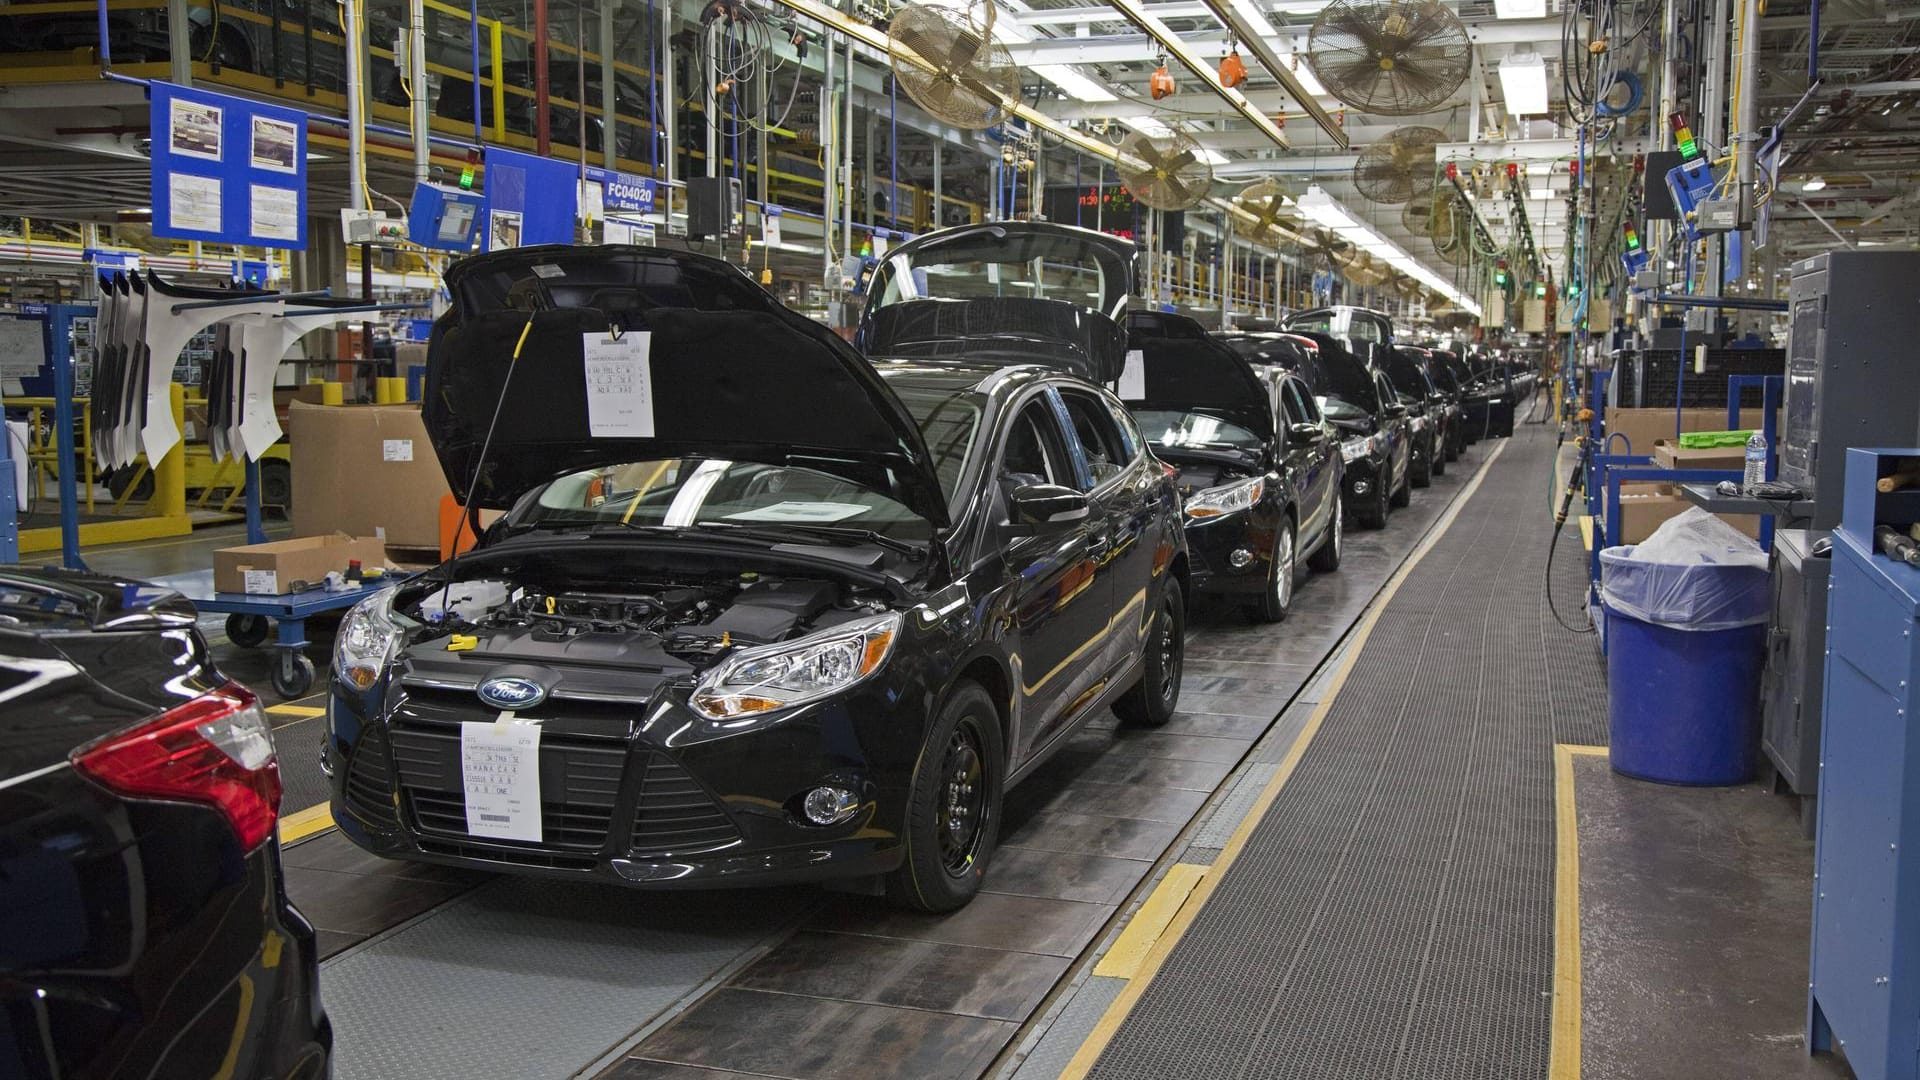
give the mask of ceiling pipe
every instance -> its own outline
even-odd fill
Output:
[[[1349,146],[1348,136],[1332,116],[1304,87],[1294,73],[1277,54],[1269,43],[1247,23],[1229,0],[1203,0],[1222,23],[1229,28],[1269,71],[1291,97],[1332,140],[1342,150]]]

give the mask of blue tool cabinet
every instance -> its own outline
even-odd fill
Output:
[[[1890,1080],[1920,1076],[1920,738],[1911,737],[1920,707],[1920,570],[1874,553],[1873,525],[1920,522],[1920,490],[1878,493],[1874,481],[1894,472],[1898,459],[1920,459],[1920,450],[1849,450],[1845,476],[1845,499],[1841,527],[1835,531],[1827,613],[1828,641],[1821,756],[1808,1029],[1809,1050],[1826,1052],[1838,1041],[1859,1080]]]

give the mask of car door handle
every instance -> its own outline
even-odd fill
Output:
[[[1084,540],[1082,546],[1084,552],[1091,555],[1099,555],[1105,553],[1113,547],[1113,539],[1110,533],[1089,534]]]

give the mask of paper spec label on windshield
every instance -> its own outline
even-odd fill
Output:
[[[583,334],[584,371],[587,396],[589,434],[595,438],[651,438],[656,434],[650,375],[650,332],[634,331],[614,337],[606,333]]]
[[[1123,369],[1119,379],[1118,394],[1124,401],[1143,401],[1146,396],[1146,386],[1143,350],[1129,350],[1126,354]]]
[[[532,842],[542,841],[539,766],[540,727],[532,722],[511,720],[505,713],[499,722],[463,722],[461,746],[462,772],[468,831],[472,836]]]
[[[786,501],[767,506],[725,515],[727,520],[776,523],[798,522],[803,523],[830,523],[848,519],[866,512],[870,507],[852,503]]]

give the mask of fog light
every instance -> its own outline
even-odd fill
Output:
[[[331,753],[331,738],[322,738],[319,753],[319,765],[323,775],[330,779],[334,776],[335,770]]]
[[[1371,489],[1371,485],[1369,481],[1365,479],[1355,479],[1352,483],[1352,490],[1354,495],[1359,496],[1365,496]]]
[[[842,788],[823,785],[808,792],[803,801],[803,814],[811,823],[822,826],[839,824],[851,818],[859,810],[859,799],[855,792]]]
[[[1230,553],[1228,560],[1231,566],[1236,569],[1243,569],[1252,563],[1254,556],[1252,552],[1245,548],[1237,548]]]

